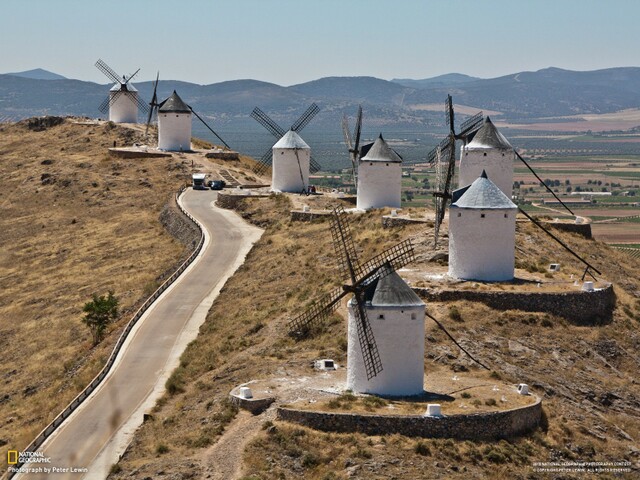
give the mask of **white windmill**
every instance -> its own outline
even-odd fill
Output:
[[[115,83],[109,91],[109,95],[98,108],[103,114],[108,112],[110,121],[117,123],[137,123],[138,111],[139,109],[146,113],[150,108],[139,98],[138,91],[130,82],[133,77],[138,73],[140,69],[128,77],[124,76],[121,77],[103,61],[100,58],[95,65],[105,76]]]
[[[395,271],[414,260],[413,247],[408,239],[360,265],[346,215],[342,207],[336,207],[331,218],[331,233],[343,276],[348,277],[348,283],[314,302],[308,310],[290,321],[288,326],[290,335],[300,339],[313,334],[314,329],[320,326],[340,304],[343,297],[351,293],[353,297],[349,303],[347,359],[347,388],[360,393],[371,393],[390,396],[404,396],[421,394],[423,390],[424,374],[424,304]]]
[[[278,192],[308,193],[309,183],[309,173],[314,173],[320,170],[320,165],[311,157],[310,148],[298,134],[313,118],[321,109],[313,102],[308,108],[291,126],[287,132],[263,111],[256,106],[250,115],[278,139],[275,145],[267,150],[253,170],[257,175],[263,175],[269,167],[272,167],[272,190]]]
[[[470,184],[485,171],[491,180],[504,192],[507,197],[511,198],[513,189],[513,163],[516,157],[515,151],[509,142],[497,129],[490,119],[486,117],[481,128],[474,134],[470,142],[461,147],[461,156],[459,172],[459,188]]]
[[[400,208],[401,202],[402,157],[390,147],[380,134],[374,143],[362,147],[359,155],[357,173],[357,209],[364,210],[387,207]]]
[[[401,204],[402,157],[390,147],[380,134],[376,141],[360,147],[360,140],[362,121],[362,107],[359,106],[353,137],[350,132],[346,115],[343,118],[342,125],[345,141],[350,153],[354,182],[357,192],[357,209],[364,210],[387,207],[394,208],[399,208]]]
[[[424,388],[424,346],[425,324],[425,304],[398,274],[385,264],[382,268],[381,276],[370,284],[364,293],[365,307],[371,326],[372,333],[376,340],[380,356],[384,361],[384,369],[378,376],[368,378],[361,345],[358,339],[359,306],[355,298],[348,303],[347,389],[360,393],[370,393],[389,396],[407,396],[423,394]]]
[[[481,175],[470,184],[453,192],[449,218],[449,275],[459,279],[490,281],[508,281],[513,279],[515,258],[515,225],[518,208],[496,184],[491,181],[484,170]]]
[[[290,192],[295,193],[306,192],[309,185],[309,178],[311,150],[308,144],[293,130],[289,130],[272,148],[272,181],[271,190],[278,192]]]
[[[174,89],[172,95],[158,104],[158,149],[169,151],[191,151],[192,109],[181,99]]]

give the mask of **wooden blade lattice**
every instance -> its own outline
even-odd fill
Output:
[[[321,297],[308,309],[302,314],[289,321],[287,328],[290,336],[297,338],[305,338],[315,328],[319,327],[337,308],[341,299],[348,293],[341,288],[336,288],[331,292]]]
[[[356,294],[356,300],[357,304],[354,310],[356,316],[357,334],[363,358],[366,374],[368,380],[378,375],[383,369],[378,347],[374,337],[370,322],[368,318],[364,304],[363,291]]]

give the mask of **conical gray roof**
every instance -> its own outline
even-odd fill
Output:
[[[382,274],[382,278],[377,279],[370,284],[365,293],[365,300],[371,302],[372,307],[387,307],[396,306],[401,307],[422,306],[425,304],[401,277],[390,267],[390,266],[386,265],[381,268],[388,270]]]
[[[181,113],[191,113],[189,106],[181,99],[175,90],[174,90],[171,96],[159,104],[159,112],[168,113],[166,112]]]
[[[471,184],[467,186],[454,191],[452,195],[452,202],[451,207],[474,209],[517,209],[517,207],[487,176],[483,169],[482,175]]]
[[[293,130],[289,130],[272,148],[285,149],[310,149],[309,145],[295,132]]]
[[[373,162],[389,162],[402,163],[402,157],[395,152],[387,143],[380,134],[378,138],[372,145],[363,147],[364,156],[360,158],[362,161]]]
[[[468,150],[481,149],[492,149],[511,150],[513,148],[506,138],[499,132],[488,116],[484,120],[483,126],[476,132],[471,142],[464,148]]]

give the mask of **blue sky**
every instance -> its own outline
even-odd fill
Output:
[[[636,52],[640,43],[640,0],[393,0],[119,0],[1,0],[0,73],[41,67],[69,77],[104,83],[108,82],[93,65],[100,57],[120,73],[131,73],[140,67],[139,80],[151,80],[159,69],[161,78],[206,84],[249,77],[288,86],[322,77],[368,75],[383,78],[423,78],[454,72],[486,78],[552,66],[576,70],[640,65]]]

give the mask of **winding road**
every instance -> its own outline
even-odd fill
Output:
[[[243,262],[251,247],[262,236],[262,230],[248,224],[233,212],[215,207],[213,203],[218,195],[213,191],[194,191],[189,188],[181,198],[182,206],[197,219],[205,230],[205,244],[197,259],[169,289],[163,293],[132,330],[112,370],[100,386],[91,395],[56,431],[39,450],[51,459],[50,463],[25,465],[32,468],[48,468],[50,472],[21,474],[13,478],[28,479],[105,479],[110,468],[124,451],[136,429],[143,421],[143,416],[163,393],[166,380],[178,364],[180,356],[189,342],[195,339],[211,305],[226,281]]]

